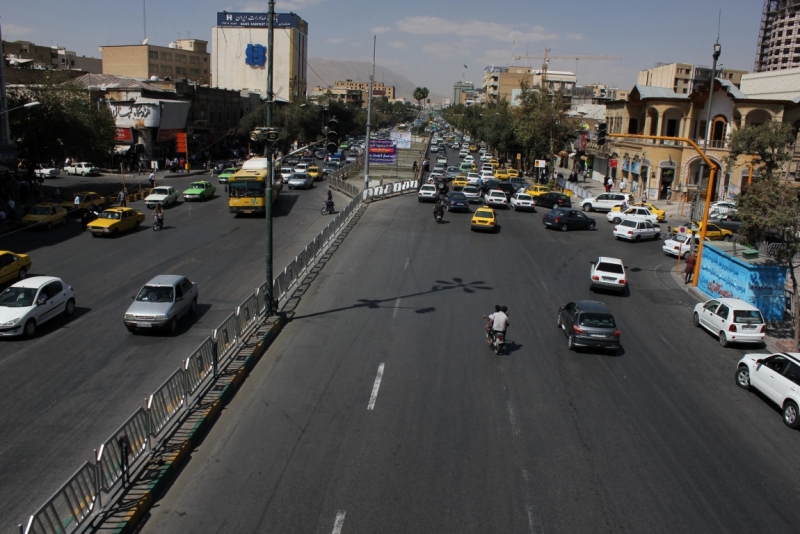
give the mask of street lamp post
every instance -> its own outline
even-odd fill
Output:
[[[713,96],[716,74],[717,62],[721,54],[721,46],[718,39],[714,46],[713,56],[713,63],[709,89],[707,116],[704,134],[703,145],[703,152],[707,155],[708,138],[712,134],[711,129],[711,120]],[[697,221],[697,208],[699,200],[699,195],[702,190],[704,175],[704,171],[705,165],[702,159],[699,166],[698,188],[693,205],[692,214],[692,219]],[[712,185],[709,180],[708,186],[710,189]]]
[[[0,111],[0,115],[9,113],[11,111],[24,108],[31,108],[40,105],[40,102],[36,101],[28,103],[27,103],[21,106],[16,106],[18,107],[8,109],[1,112]]]
[[[266,243],[266,289],[265,312],[268,317],[272,315],[276,308],[274,299],[273,274],[273,209],[272,198],[274,175],[273,152],[274,148],[272,143],[268,142],[266,146],[267,172],[265,195]],[[271,128],[273,124],[272,110],[274,97],[273,92],[273,44],[275,0],[269,0],[268,21],[267,107],[267,128]]]

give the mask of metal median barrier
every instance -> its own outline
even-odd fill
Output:
[[[593,196],[589,191],[575,183],[570,182],[560,177],[557,181],[557,185],[560,189],[565,190],[569,190],[575,195],[583,199],[589,198]]]
[[[219,366],[232,359],[241,342],[265,320],[268,299],[266,282],[246,298],[200,345],[167,380],[148,397],[145,407],[139,407],[94,453],[95,462],[86,462],[40,507],[20,527],[21,534],[68,534],[76,531],[103,508],[103,495],[110,496],[122,488],[131,475],[154,450],[153,440],[174,426],[188,410],[205,383],[217,375]],[[286,297],[330,245],[362,202],[363,194],[358,187],[340,178],[352,165],[343,168],[338,175],[328,179],[329,187],[353,198],[348,204],[296,257],[275,279],[273,285],[274,298],[278,300]]]

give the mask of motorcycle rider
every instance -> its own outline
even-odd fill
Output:
[[[487,324],[486,329],[490,336],[488,343],[492,344],[496,338],[496,334],[501,333],[505,336],[505,333],[509,324],[508,317],[504,311],[504,307],[507,311],[507,308],[499,305],[495,305],[495,312],[488,316],[484,315],[483,318],[487,320]]]
[[[156,206],[153,212],[153,217],[154,221],[158,224],[159,228],[163,228],[164,216],[164,212],[162,206]]]
[[[332,199],[332,191],[328,189],[327,195],[327,199],[325,203],[327,209],[329,213],[333,213],[334,211],[334,203]]]
[[[438,199],[435,205],[433,211],[435,219],[436,218],[443,218],[444,209],[444,205],[440,198]]]

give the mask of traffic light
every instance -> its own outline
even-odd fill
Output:
[[[326,137],[328,142],[326,146],[328,153],[333,154],[337,152],[339,148],[339,143],[338,122],[335,118],[331,119],[327,123],[327,130]]]
[[[598,140],[597,142],[598,146],[604,146],[606,142],[607,123],[600,123],[598,129]]]

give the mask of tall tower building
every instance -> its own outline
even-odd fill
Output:
[[[765,0],[763,10],[758,42],[757,54],[754,67],[754,71],[758,72],[791,69],[800,67],[800,0]]]

